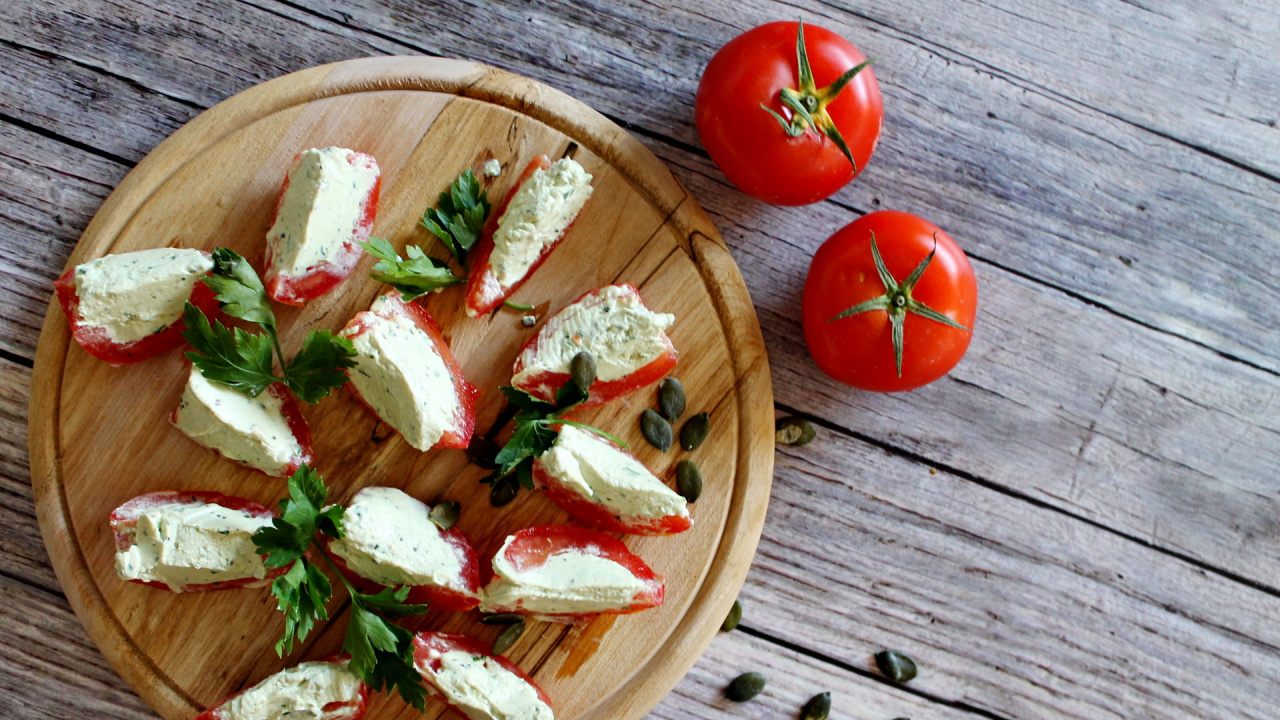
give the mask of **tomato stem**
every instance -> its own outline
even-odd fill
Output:
[[[871,311],[882,310],[888,314],[891,326],[891,338],[894,349],[897,376],[901,378],[904,342],[903,335],[906,314],[912,313],[957,329],[968,330],[965,326],[913,298],[911,293],[936,254],[936,232],[934,236],[934,247],[901,283],[897,282],[885,265],[872,232],[871,237],[871,248],[876,269],[885,288],[885,294],[861,302],[841,312],[826,322],[832,322],[855,315]]]
[[[826,108],[860,72],[876,62],[875,58],[867,60],[848,70],[833,82],[822,88],[816,87],[804,40],[803,22],[799,21],[796,48],[798,69],[797,88],[781,88],[779,101],[794,112],[790,120],[761,102],[761,107],[778,121],[783,130],[791,137],[799,137],[810,129],[824,135],[836,144],[851,164],[855,173],[859,170],[850,150]]]

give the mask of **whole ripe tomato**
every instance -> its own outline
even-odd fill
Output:
[[[812,259],[803,294],[802,308],[805,339],[811,355],[821,370],[840,382],[865,390],[892,392],[910,390],[941,378],[959,362],[969,346],[976,313],[977,287],[971,263],[953,239],[933,224],[908,213],[887,210],[869,214],[840,229],[825,242]],[[886,280],[876,265],[877,251],[889,276]],[[895,343],[894,325],[901,327]]]
[[[865,167],[879,140],[884,109],[878,83],[863,54],[837,34],[817,26],[804,27],[794,22],[776,22],[757,27],[728,42],[711,60],[701,78],[695,105],[696,122],[701,139],[714,162],[739,189],[758,199],[775,204],[804,205],[826,198],[852,180]],[[795,107],[803,108],[814,121],[811,125]],[[812,72],[806,78],[804,58]]]

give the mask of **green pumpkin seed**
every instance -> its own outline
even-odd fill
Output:
[[[902,683],[908,682],[917,676],[917,667],[914,661],[907,655],[895,651],[885,650],[875,654],[875,662],[880,671],[887,677],[895,682]]]
[[[831,696],[830,692],[824,692],[810,698],[803,707],[800,716],[800,720],[827,720],[831,707]]]
[[[686,396],[681,382],[673,377],[667,377],[660,385],[658,395],[659,410],[664,417],[673,422],[684,412],[686,405]]]
[[[742,605],[736,598],[725,620],[722,622],[721,632],[729,632],[734,630],[739,625],[742,615]]]
[[[498,614],[484,615],[479,622],[484,625],[494,626],[495,625],[510,625],[519,622],[523,622],[523,616],[513,613],[502,613]]]
[[[466,456],[474,464],[485,469],[493,470],[499,467],[495,460],[500,448],[493,441],[477,434],[472,439],[465,451]]]
[[[791,417],[786,417],[778,420],[775,426],[777,443],[792,446],[803,446],[815,439],[816,431],[810,422],[801,418]]]
[[[725,690],[725,697],[734,702],[745,702],[754,698],[762,692],[766,684],[766,678],[758,672],[747,672],[734,679]]]
[[[680,432],[680,442],[682,449],[687,451],[696,450],[705,440],[709,431],[709,416],[706,412],[695,415],[685,422]]]
[[[460,504],[455,501],[443,501],[435,505],[429,512],[429,518],[438,526],[443,530],[448,530],[457,522],[460,512]]]
[[[508,627],[495,639],[492,650],[492,655],[500,655],[514,645],[517,640],[521,637],[525,630],[525,624],[522,618],[517,622],[512,624]]]
[[[700,496],[703,488],[703,478],[695,463],[689,460],[679,462],[676,469],[677,489],[679,493],[688,503],[695,503]]]
[[[641,429],[643,435],[650,445],[664,452],[671,448],[673,441],[673,431],[671,426],[662,416],[650,409],[645,409],[641,416]]]
[[[570,376],[573,383],[584,392],[589,391],[597,376],[597,365],[594,356],[586,351],[581,351],[572,358],[570,365]]]
[[[513,501],[519,492],[520,487],[518,482],[513,473],[494,482],[491,487],[490,499],[492,507],[501,507]]]

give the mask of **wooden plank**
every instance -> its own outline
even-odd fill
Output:
[[[1280,379],[1166,335],[1137,327],[1114,315],[981,262],[974,263],[980,286],[979,316],[968,356],[947,378],[914,392],[890,395],[852,391],[822,375],[807,355],[797,307],[809,261],[818,243],[806,238],[810,226],[837,228],[857,216],[830,203],[802,209],[774,209],[767,218],[751,215],[753,204],[725,188],[719,175],[705,159],[653,143],[722,229],[748,284],[767,339],[777,403],[841,425],[899,450],[997,484],[1156,545],[1280,589],[1280,540],[1272,530],[1280,510],[1271,479],[1280,460]]]
[[[52,570],[37,526],[30,483],[26,442],[26,423],[29,392],[30,369],[0,359],[0,549],[0,575],[38,586],[50,592],[59,593],[60,589]]]
[[[854,17],[848,22],[824,21],[885,60],[877,71],[890,101],[882,147],[862,179],[837,195],[838,201],[863,210],[891,206],[923,213],[958,235],[969,251],[1020,273],[1088,297],[1119,313],[1275,371],[1280,370],[1280,328],[1268,320],[1270,309],[1280,303],[1280,264],[1270,230],[1280,221],[1280,185],[1057,95],[1034,92],[965,57],[923,47],[913,38]],[[83,1],[73,9],[93,22],[58,22],[63,16],[40,3],[29,3],[0,35],[93,65],[105,65],[136,83],[191,102],[204,103],[243,88],[250,80],[345,56],[418,47],[434,52],[475,56],[564,88],[611,115],[686,142],[696,142],[689,119],[698,73],[716,46],[746,27],[777,14],[764,0],[750,6],[666,12],[644,5],[613,8],[437,6],[428,15],[395,0],[361,10],[333,5],[331,22],[288,6],[262,0],[265,11],[238,4],[226,12],[204,5],[167,7],[164,13],[124,0],[109,7]],[[449,27],[505,27],[518,23],[517,43],[476,44],[450,32]],[[230,23],[242,31],[239,51],[228,54]],[[138,32],[119,30],[123,18],[137,25]],[[14,26],[36,27],[35,33],[18,32]]]
[[[887,647],[909,654],[921,668],[910,688],[1003,717],[1052,718],[1272,718],[1280,694],[1280,630],[1273,621],[1280,611],[1280,597],[1238,585],[1051,510],[1042,509],[833,432],[823,432],[810,446],[780,451],[769,522],[743,596],[744,623],[860,669],[873,667],[872,654]]]

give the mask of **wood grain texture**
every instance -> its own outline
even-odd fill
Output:
[[[835,202],[865,210],[880,206],[922,212],[951,231],[971,254],[1090,299],[1122,315],[1275,371],[1280,370],[1280,329],[1268,320],[1270,308],[1280,304],[1280,274],[1274,231],[1280,190],[1274,181],[1200,151],[1195,141],[1178,142],[1116,117],[1125,111],[1071,100],[1056,90],[1020,80],[1016,73],[921,40],[916,35],[846,8],[823,6],[821,14],[786,11],[840,32],[882,60],[876,71],[888,98],[884,144],[860,180],[836,195]],[[643,3],[553,5],[438,3],[425,15],[415,4],[392,0],[364,5],[309,3],[306,10],[269,0],[226,6],[183,2],[158,13],[140,3],[79,1],[54,8],[35,2],[25,5],[0,38],[92,67],[107,67],[109,87],[124,81],[124,97],[134,94],[132,82],[161,92],[161,121],[177,102],[208,104],[267,76],[338,58],[406,50],[474,57],[544,80],[631,124],[688,143],[697,143],[690,118],[698,75],[715,48],[746,28],[779,17],[771,1],[654,5]],[[1124,72],[1142,74],[1146,52],[1162,54],[1154,63],[1221,67],[1209,49],[1188,57],[1179,47],[1125,34],[1116,38],[1132,63]],[[519,27],[519,43],[474,43],[465,27]],[[1280,135],[1261,124],[1257,155],[1280,157]],[[1220,24],[1216,14],[1182,9],[1187,28]],[[232,28],[251,49],[229,55],[225,50]],[[43,115],[57,119],[63,99],[41,98]],[[1280,13],[1257,10],[1258,27],[1280,21]],[[1062,9],[1050,0],[1039,0],[1034,6],[1056,18]],[[1240,95],[1268,97],[1264,71],[1252,91]],[[901,12],[937,16],[919,0]],[[954,24],[954,32],[974,34],[984,25]],[[177,123],[155,129],[154,143],[170,133]],[[1177,75],[1180,86],[1211,92]],[[69,125],[65,130],[78,140],[84,133]],[[1099,20],[1108,29],[1120,15]]]
[[[693,531],[669,538],[632,538],[628,544],[668,578],[664,607],[634,618],[605,618],[573,632],[544,623],[511,651],[551,694],[564,717],[636,717],[645,713],[677,682],[713,635],[743,578],[759,536],[771,478],[772,442],[768,365],[745,287],[715,230],[661,163],[616,127],[569,97],[512,75],[469,63],[418,58],[381,58],[319,67],[248,90],[193,120],[159,147],[121,183],[89,225],[69,262],[165,244],[206,248],[225,245],[251,258],[260,256],[264,229],[270,224],[278,184],[294,154],[305,147],[341,144],[378,157],[384,184],[376,233],[400,242],[425,241],[417,217],[460,171],[496,155],[507,170],[489,189],[500,198],[535,153],[572,154],[594,177],[595,195],[562,245],[516,297],[561,307],[588,289],[619,280],[638,284],[652,308],[675,311],[681,319],[669,335],[684,357],[678,373],[691,396],[690,412],[710,411],[719,429],[696,454],[710,472]],[[272,504],[280,488],[197,447],[163,422],[186,377],[177,353],[126,369],[109,368],[73,346],[61,310],[51,306],[36,362],[31,424],[36,505],[55,570],[92,635],[125,677],[167,718],[184,718],[285,665],[271,651],[274,633],[226,632],[227,627],[268,628],[278,619],[269,593],[174,594],[118,582],[106,514],[129,497],[162,488],[191,486],[174,468],[204,487]],[[517,528],[566,521],[563,512],[536,497],[498,511],[486,510],[488,489],[474,481],[484,474],[457,452],[420,454],[383,430],[352,400],[342,395],[307,412],[317,446],[317,468],[327,476],[339,502],[365,485],[391,483],[426,499],[446,495],[470,509],[459,524],[485,558]],[[482,388],[477,425],[492,425],[503,403],[494,389],[508,379],[507,365],[529,333],[512,313],[465,321],[457,288],[428,302],[470,380]],[[279,316],[283,343],[289,349],[313,326],[334,330],[367,305],[381,286],[360,272],[338,292]],[[634,418],[644,395],[580,414],[626,439],[660,478],[672,474],[675,460],[643,446]],[[464,615],[415,619],[413,629],[473,628]],[[337,649],[341,634],[326,631],[301,655],[324,656]],[[377,699],[371,710],[386,717],[413,714],[403,703]],[[104,406],[137,423],[102,423]],[[102,467],[112,467],[113,483],[101,483]]]

